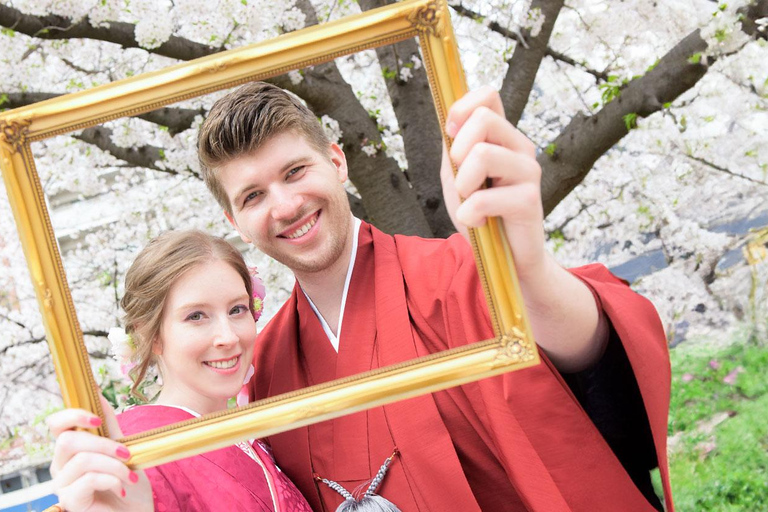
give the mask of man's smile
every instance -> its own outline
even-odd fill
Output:
[[[299,221],[277,235],[278,237],[293,240],[298,239],[306,235],[309,231],[316,223],[320,215],[320,211],[319,210]]]

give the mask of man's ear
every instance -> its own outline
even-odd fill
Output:
[[[345,154],[339,145],[335,143],[332,143],[329,148],[329,155],[331,162],[335,165],[340,182],[343,183],[348,179],[348,168]]]
[[[225,211],[225,216],[230,223],[237,231],[242,240],[247,244],[251,244],[251,240],[246,236],[243,233],[240,229],[233,216],[233,215]]]

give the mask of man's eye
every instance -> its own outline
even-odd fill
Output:
[[[305,165],[303,165],[295,167],[288,171],[286,178],[290,178],[295,176],[299,174],[305,169]]]
[[[188,315],[186,319],[192,321],[198,321],[202,319],[204,315],[200,312],[195,312]]]
[[[255,191],[250,193],[244,198],[243,202],[244,206],[246,204],[260,195],[260,192]]]

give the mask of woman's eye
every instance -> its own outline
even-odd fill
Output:
[[[247,311],[248,310],[247,306],[242,305],[238,305],[233,308],[230,312],[231,315],[235,315],[243,313]]]
[[[204,315],[200,312],[195,312],[188,315],[186,319],[192,321],[198,321],[202,319]]]

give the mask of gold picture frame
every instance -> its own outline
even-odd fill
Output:
[[[39,304],[65,406],[83,408],[103,416],[88,357],[30,147],[30,143],[125,116],[133,116],[181,100],[326,61],[361,50],[418,37],[437,112],[442,128],[449,106],[467,91],[447,5],[444,0],[408,0],[255,44],[9,111],[0,114],[0,165]],[[225,446],[243,439],[261,437],[536,364],[540,361],[526,318],[510,249],[498,219],[489,219],[485,226],[469,231],[496,338],[256,402],[246,406],[123,439],[132,452],[131,466],[149,467]],[[103,426],[97,433],[108,435]]]

